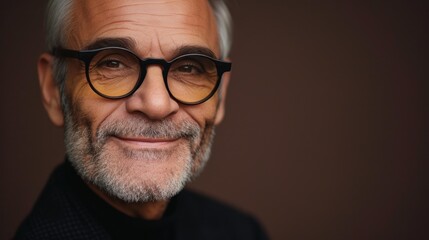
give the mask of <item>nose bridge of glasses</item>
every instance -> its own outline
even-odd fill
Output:
[[[168,68],[168,63],[167,61],[163,59],[152,58],[148,58],[146,59],[141,59],[140,62],[141,68],[144,69],[148,67],[153,65],[157,65],[160,66],[163,71]]]
[[[141,76],[142,80],[145,78],[147,73],[148,73],[149,67],[155,67],[159,66],[162,74],[163,79],[165,80],[168,68],[168,62],[163,59],[152,58],[148,58],[146,59],[140,59]]]

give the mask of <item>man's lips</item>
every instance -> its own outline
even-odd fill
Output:
[[[167,147],[177,143],[176,142],[181,138],[156,138],[136,137],[129,137],[115,136],[111,136],[115,139],[118,140],[122,143],[129,145],[133,145],[140,148],[158,148]]]

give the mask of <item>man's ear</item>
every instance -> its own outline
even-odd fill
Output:
[[[57,126],[64,126],[64,118],[61,106],[61,100],[59,88],[54,78],[53,67],[54,61],[54,57],[47,53],[43,53],[38,60],[38,73],[40,89],[41,89],[42,101],[45,108],[52,123]]]
[[[225,107],[226,95],[228,86],[230,79],[231,73],[229,72],[227,72],[223,74],[222,78],[222,82],[219,90],[217,91],[221,91],[217,94],[219,94],[218,99],[219,99],[217,112],[215,118],[214,124],[217,125],[221,123],[224,117],[225,113]]]

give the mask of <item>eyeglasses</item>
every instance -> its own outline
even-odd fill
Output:
[[[145,77],[148,65],[160,65],[162,69],[163,78],[167,90],[170,96],[175,100],[183,104],[194,105],[202,103],[212,97],[219,87],[223,73],[227,72],[231,70],[231,63],[218,60],[202,54],[188,54],[177,57],[170,61],[162,59],[151,59],[153,58],[141,59],[128,49],[117,47],[109,47],[92,50],[76,51],[67,49],[55,48],[52,55],[64,57],[77,58],[85,63],[86,78],[90,86],[94,92],[103,97],[110,99],[119,99],[127,97],[133,94],[141,85]]]

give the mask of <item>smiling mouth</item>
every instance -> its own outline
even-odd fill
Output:
[[[142,148],[165,148],[173,146],[181,139],[179,138],[156,138],[134,137],[128,137],[112,136],[115,140],[120,142],[122,144],[127,144],[125,145],[136,147],[141,149]]]

